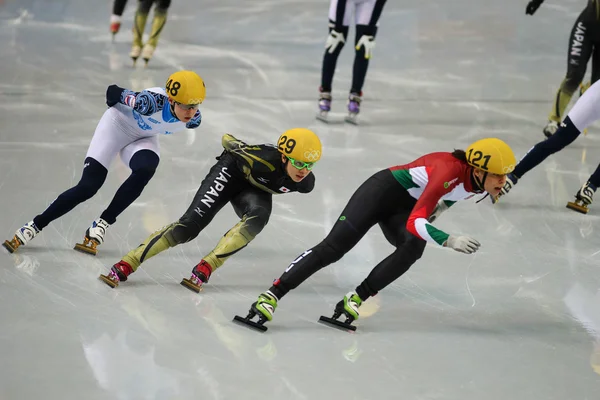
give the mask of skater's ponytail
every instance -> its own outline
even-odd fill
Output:
[[[467,162],[466,152],[463,150],[459,149],[455,149],[451,154],[456,158],[461,161]]]

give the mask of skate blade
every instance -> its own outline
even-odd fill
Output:
[[[319,112],[316,116],[316,119],[325,123],[329,123],[330,122],[327,114],[324,115],[320,113]]]
[[[322,316],[319,318],[319,322],[323,323],[330,326],[340,329],[353,332],[356,331],[357,327],[356,326],[328,317]]]
[[[77,243],[73,249],[79,251],[83,253],[92,255],[96,256],[97,254],[97,250],[98,249],[87,246],[84,244]]]
[[[581,213],[586,214],[587,214],[589,210],[588,207],[584,206],[585,205],[580,205],[574,202],[568,202],[566,206],[568,208]]]
[[[265,333],[268,329],[268,328],[262,324],[250,320],[250,319],[235,315],[233,321],[234,322],[243,326],[258,330],[259,331]]]
[[[3,244],[3,247],[11,254],[15,252],[18,247],[18,246],[13,245],[13,244],[11,241],[5,240]]]
[[[102,275],[102,273],[99,277],[99,279],[105,283],[112,288],[116,288],[118,285],[118,283],[116,283],[112,280],[106,275]]]
[[[344,119],[344,121],[351,124],[356,125],[358,126],[359,124],[357,117],[358,116],[346,116]]]
[[[190,279],[184,278],[183,279],[180,283],[183,286],[192,291],[196,293],[198,293],[203,290],[201,285],[197,285],[193,283]]]

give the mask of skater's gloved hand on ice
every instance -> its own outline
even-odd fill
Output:
[[[326,42],[325,47],[328,51],[330,54],[334,53],[338,45],[343,45],[345,42],[344,34],[333,29],[330,33],[328,37]]]
[[[532,0],[527,4],[526,11],[526,15],[533,15],[541,5],[542,4],[544,0]]]
[[[449,247],[459,252],[467,254],[471,254],[476,252],[480,248],[480,243],[476,240],[467,236],[458,236],[450,235],[447,240],[444,244],[444,247]]]
[[[110,107],[111,107],[120,102],[122,91],[123,93],[124,89],[119,87],[116,85],[111,85],[107,88],[106,97],[106,104]]]
[[[439,200],[432,213],[428,219],[429,222],[432,223],[445,211],[449,208],[444,201],[445,200]]]

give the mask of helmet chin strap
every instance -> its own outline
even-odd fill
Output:
[[[479,187],[480,191],[485,191],[484,186],[486,178],[487,180],[488,172],[484,172],[482,179],[479,179],[475,173],[475,170],[473,170],[473,177],[475,182]],[[489,196],[489,193],[486,192],[486,193],[481,199],[476,202],[476,204],[480,202]]]
[[[479,179],[475,173],[475,170],[473,170],[473,176],[475,181],[479,187],[480,190],[485,191],[484,186],[485,181],[488,175],[487,171],[486,173],[485,171],[482,179]]]

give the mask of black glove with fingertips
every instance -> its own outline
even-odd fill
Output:
[[[124,90],[123,88],[117,87],[119,86],[113,84],[108,87],[106,93],[106,103],[108,107],[111,107],[120,102],[121,98],[121,95]]]
[[[541,5],[543,1],[544,0],[533,0],[529,2],[526,7],[526,15],[533,15]]]

